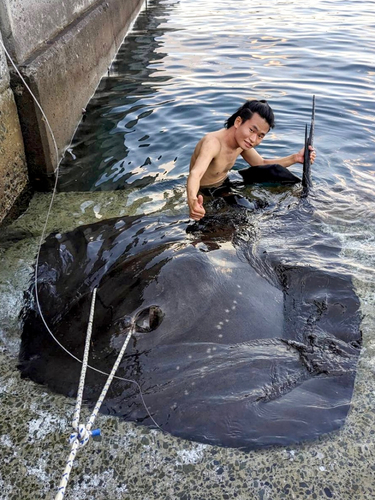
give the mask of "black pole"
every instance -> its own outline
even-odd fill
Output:
[[[309,191],[312,187],[311,170],[310,154],[309,145],[313,146],[315,123],[315,94],[313,97],[312,112],[312,116],[310,128],[310,133],[308,137],[307,132],[307,124],[305,127],[305,145],[304,154],[303,173],[302,184],[304,189],[303,192],[306,197]]]

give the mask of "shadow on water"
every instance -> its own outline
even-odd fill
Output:
[[[150,130],[154,130],[151,117],[146,128],[139,123],[157,111],[158,106],[165,106],[165,101],[159,102],[155,101],[155,85],[167,82],[171,77],[158,70],[158,65],[167,55],[163,50],[162,36],[168,30],[175,31],[165,26],[170,11],[174,7],[155,0],[150,8],[140,13],[131,32],[127,35],[106,76],[103,77],[95,94],[88,104],[84,117],[75,135],[73,143],[66,153],[60,165],[60,177],[58,187],[60,191],[90,191],[123,189],[127,184],[134,188],[143,187],[153,182],[158,175],[157,171],[150,174],[147,167],[159,143],[164,141],[163,130],[158,131],[159,140],[153,131],[152,144],[148,141]],[[156,162],[156,171],[161,159],[160,154]],[[166,169],[161,166],[161,174]],[[133,154],[128,158],[130,149]]]

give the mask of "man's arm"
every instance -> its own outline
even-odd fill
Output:
[[[241,156],[248,162],[250,166],[257,166],[271,164],[278,164],[285,167],[288,167],[296,163],[300,163],[303,164],[304,158],[304,146],[299,152],[282,158],[265,159],[260,155],[253,149],[241,152]],[[311,163],[315,163],[314,162],[316,155],[314,148],[310,146],[311,151],[310,156]]]
[[[220,141],[216,138],[208,137],[203,139],[200,148],[199,153],[190,169],[190,172],[187,181],[187,199],[189,207],[189,216],[195,220],[200,220],[205,214],[205,210],[203,206],[203,198],[200,194],[198,198],[198,193],[200,186],[200,181],[214,158],[220,151]]]

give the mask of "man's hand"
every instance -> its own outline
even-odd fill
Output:
[[[305,150],[304,146],[296,155],[296,162],[303,164],[304,162],[304,148]],[[310,154],[310,160],[311,164],[313,164],[315,160],[316,156],[316,154],[315,150],[313,146],[309,146]]]
[[[203,206],[203,197],[202,195],[198,195],[198,197],[194,199],[193,199],[191,203],[189,203],[189,215],[192,219],[196,220],[200,220],[205,214],[205,210]]]

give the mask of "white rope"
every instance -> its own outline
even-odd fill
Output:
[[[88,357],[92,328],[96,296],[96,287],[93,291],[89,321],[87,330],[84,357],[82,361],[74,355],[59,342],[49,327],[43,314],[39,300],[38,285],[38,275],[40,254],[53,204],[57,188],[59,172],[59,156],[58,149],[54,134],[47,117],[38,101],[15,64],[0,37],[0,44],[13,67],[35,102],[41,113],[44,119],[53,141],[56,157],[55,180],[50,202],[39,242],[38,247],[35,265],[35,278],[34,283],[37,308],[43,323],[51,336],[58,345],[71,357],[82,364],[81,376],[77,396],[77,400],[72,425],[75,432],[71,434],[70,439],[71,449],[55,500],[62,500],[65,494],[66,488],[78,449],[86,444],[89,440],[90,436],[100,434],[99,430],[90,431],[106,395],[111,383],[114,378],[123,381],[135,384],[138,389],[142,403],[150,419],[156,427],[162,430],[151,415],[146,405],[140,385],[136,381],[116,376],[115,374],[123,356],[131,336],[134,331],[134,322],[129,332],[122,348],[110,373],[109,374],[88,364]],[[83,424],[78,424],[83,396],[84,383],[87,367],[98,373],[109,376],[106,383],[91,415],[86,426]]]
[[[74,460],[76,456],[79,445],[79,441],[75,440],[72,445],[72,447],[66,466],[59,486],[58,491],[55,497],[55,500],[62,500],[64,497],[71,470],[72,469]]]
[[[58,149],[54,134],[51,127],[46,115],[45,115],[44,111],[36,98],[28,85],[22,75],[13,61],[5,46],[0,37],[0,43],[4,51],[10,62],[22,81],[25,86],[31,95],[42,115],[49,131],[53,142],[57,158],[57,165],[53,173],[58,173],[58,166],[59,162],[58,153]],[[56,177],[57,179],[57,174]]]
[[[120,363],[123,357],[131,336],[134,331],[134,321],[131,327],[104,386],[92,413],[86,425],[82,424],[78,424],[80,415],[89,352],[90,346],[95,305],[96,293],[96,287],[93,291],[89,320],[87,329],[84,355],[81,372],[74,415],[72,422],[72,426],[75,431],[70,436],[69,441],[71,445],[71,449],[56,495],[55,500],[62,500],[64,497],[72,468],[78,449],[86,445],[92,435],[100,435],[100,430],[91,431],[97,415],[104,400]]]
[[[94,313],[96,296],[97,289],[94,288],[92,296],[91,306],[89,319],[86,336],[86,340],[81,372],[77,395],[76,404],[73,418],[72,422],[72,426],[74,430],[78,431],[78,428],[84,388],[90,346]]]
[[[55,150],[57,167],[54,171],[55,175],[55,181],[46,217],[39,243],[37,253],[35,267],[35,277],[34,281],[36,302],[38,311],[42,321],[47,330],[50,335],[59,346],[63,350],[74,359],[80,363],[83,361],[77,357],[72,353],[58,340],[49,327],[42,311],[39,299],[38,284],[37,280],[38,276],[39,262],[41,247],[45,238],[47,226],[57,189],[59,170],[59,156],[58,149],[54,134],[47,117],[37,99],[29,87],[18,69],[0,38],[0,44],[9,60],[23,83],[29,92],[42,114],[52,138]],[[149,417],[155,426],[161,430],[162,430],[150,413],[145,402],[143,394],[140,385],[134,380],[113,376],[118,380],[130,383],[135,384],[138,390],[143,405]],[[87,367],[96,372],[109,377],[109,373],[106,372],[87,364]]]
[[[131,336],[134,332],[134,325],[132,325],[129,332],[119,353],[115,363],[108,378],[106,383],[103,388],[100,396],[91,415],[86,428],[90,432],[93,425],[96,417],[104,400],[104,399],[113,380],[114,376],[123,357]]]

